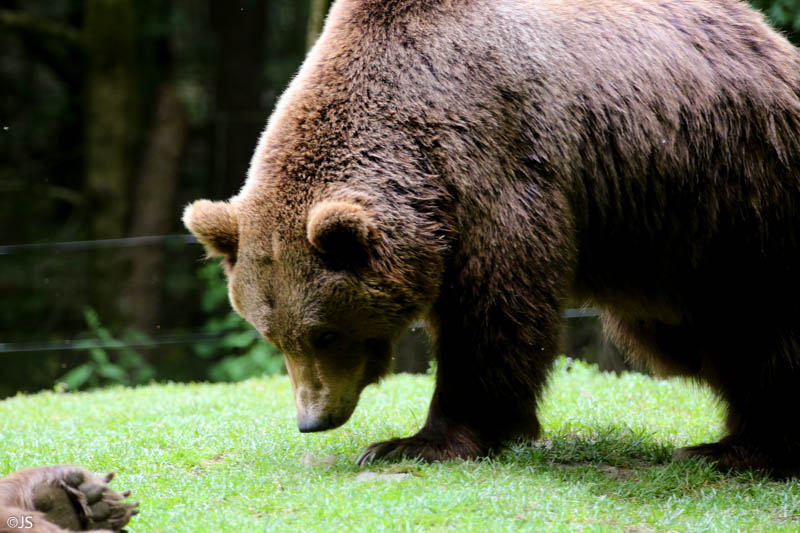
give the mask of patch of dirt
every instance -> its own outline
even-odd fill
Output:
[[[308,466],[318,467],[319,466],[326,467],[330,467],[338,460],[339,456],[335,454],[331,454],[320,457],[315,456],[312,452],[304,452],[300,459],[301,464]]]
[[[201,465],[203,468],[207,468],[210,466],[224,462],[227,453],[228,452],[224,451],[217,454],[211,458],[201,461]]]
[[[634,475],[635,471],[634,469],[616,467],[611,465],[601,465],[596,468],[601,471],[605,473],[610,479],[619,480],[626,480],[630,478]]]
[[[370,471],[362,471],[356,477],[356,481],[362,482],[369,481],[401,481],[412,477],[412,474],[407,472],[397,472],[381,473]]]

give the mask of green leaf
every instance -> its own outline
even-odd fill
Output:
[[[217,352],[218,346],[217,342],[205,342],[201,343],[196,343],[192,345],[193,350],[195,354],[199,357],[203,359],[209,359],[213,357]]]
[[[97,363],[97,365],[101,366],[109,363],[108,357],[104,350],[99,348],[93,348],[89,349],[89,353],[92,360]]]
[[[241,332],[236,332],[225,335],[221,340],[221,344],[227,347],[245,348],[251,345],[255,340],[254,336],[252,331],[243,331]]]
[[[87,382],[93,373],[93,369],[91,365],[86,363],[74,368],[61,377],[58,381],[65,383],[70,390],[77,390]]]
[[[95,330],[101,327],[98,315],[96,311],[89,306],[83,308],[84,319],[88,326],[91,330]]]
[[[116,383],[127,384],[129,381],[128,375],[123,368],[113,363],[98,366],[97,371],[99,375]]]

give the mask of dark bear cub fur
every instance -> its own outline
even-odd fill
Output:
[[[21,470],[0,479],[0,533],[27,531],[35,533],[65,533],[69,531],[102,531],[108,533],[119,532],[137,512],[138,503],[125,502],[131,491],[120,493],[109,488],[108,484],[114,477],[113,472],[100,477],[82,468],[69,465],[58,465]]]
[[[536,407],[559,344],[560,314],[570,296],[604,309],[606,329],[634,360],[662,374],[691,376],[709,384],[727,404],[727,436],[717,443],[683,449],[678,455],[704,457],[725,469],[764,468],[782,476],[800,473],[800,426],[795,412],[800,396],[800,52],[764,23],[762,16],[737,0],[650,1],[646,0],[336,0],[317,44],[279,103],[258,144],[244,188],[227,202],[198,201],[187,208],[183,220],[211,254],[224,257],[232,306],[285,354],[302,431],[319,431],[342,425],[352,413],[362,389],[389,371],[392,344],[412,321],[423,317],[436,343],[436,387],[425,426],[416,435],[370,445],[359,461],[409,456],[431,461],[483,456],[516,438],[535,438],[540,433]]]

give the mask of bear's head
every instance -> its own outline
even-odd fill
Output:
[[[364,386],[378,381],[390,369],[392,344],[410,323],[430,308],[442,270],[435,247],[423,245],[413,234],[402,239],[403,225],[394,209],[379,215],[382,209],[364,197],[331,194],[299,206],[284,189],[234,197],[230,202],[195,201],[184,212],[184,223],[205,247],[209,256],[220,256],[228,278],[229,299],[234,309],[283,352],[298,413],[298,426],[301,432],[320,431],[336,427],[349,420]]]
[[[228,280],[229,298],[234,309],[283,352],[292,384],[300,431],[319,431],[340,426],[351,416],[363,387],[378,380],[390,370],[392,345],[413,320],[428,315],[439,294],[452,237],[447,206],[452,195],[437,179],[429,152],[436,141],[427,131],[419,131],[414,113],[398,111],[410,107],[398,101],[394,83],[381,66],[376,73],[370,55],[396,49],[372,46],[367,37],[372,30],[358,21],[359,2],[335,2],[324,31],[292,83],[280,99],[257,145],[243,190],[227,202],[197,201],[185,209],[184,223],[212,256],[221,256]],[[416,105],[426,107],[425,98],[410,98]],[[377,105],[375,100],[394,104]]]

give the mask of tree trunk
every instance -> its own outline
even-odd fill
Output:
[[[250,159],[267,116],[262,101],[262,95],[264,90],[266,7],[268,3],[258,0],[211,0],[211,12],[219,37],[215,124],[214,177],[214,190],[210,192],[214,198],[227,197],[239,190],[245,178]]]
[[[136,32],[134,11],[130,0],[87,0],[85,7],[84,34],[88,61],[86,79],[85,130],[86,214],[90,239],[118,238],[124,236],[132,165],[133,148],[137,139],[138,119],[136,94],[139,87],[136,60]],[[115,254],[101,250],[93,255],[90,270],[92,282],[92,304],[108,324],[120,317],[114,305],[124,274],[123,264]]]
[[[169,232],[177,216],[173,209],[173,202],[177,186],[179,165],[187,137],[187,118],[174,81],[169,80],[162,83],[156,96],[155,113],[147,138],[134,196],[135,200],[130,232],[132,236],[160,235]],[[137,248],[130,258],[130,274],[120,295],[120,304],[130,325],[142,331],[152,333],[160,317],[165,250],[162,244]]]

